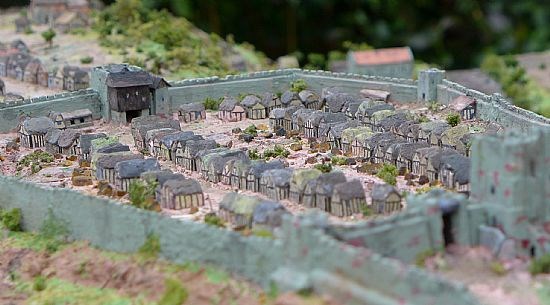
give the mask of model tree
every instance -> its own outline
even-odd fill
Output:
[[[53,43],[53,40],[56,35],[56,32],[52,29],[50,28],[49,30],[42,32],[42,36],[47,43],[49,43],[49,47],[51,48]]]

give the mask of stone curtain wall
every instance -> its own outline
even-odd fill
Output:
[[[160,237],[162,257],[178,263],[193,261],[215,264],[237,273],[267,288],[273,281],[281,287],[311,287],[320,292],[328,292],[338,297],[346,304],[442,304],[461,305],[478,304],[465,287],[421,270],[371,252],[364,248],[356,248],[339,242],[322,231],[311,218],[287,218],[277,239],[254,237],[245,237],[237,233],[202,224],[171,219],[154,212],[140,210],[105,199],[90,196],[66,189],[51,189],[0,175],[0,208],[20,208],[23,214],[22,225],[25,230],[39,231],[45,219],[52,217],[65,224],[72,239],[87,240],[96,247],[119,252],[134,252],[143,244],[150,233]]]
[[[509,128],[515,128],[526,129],[534,127],[541,127],[550,128],[550,119],[513,105],[499,94],[487,95],[475,90],[469,89],[459,84],[444,79],[441,84],[437,85],[437,102],[446,105],[450,103],[459,95],[465,95],[473,97],[477,100],[477,114],[479,119],[497,123]]]
[[[65,111],[71,111],[86,108],[92,111],[94,118],[101,118],[100,105],[98,94],[95,90],[87,89],[73,92],[56,94],[51,96],[45,96],[6,103],[0,103],[0,132],[7,132],[16,128],[19,122],[19,117],[24,114],[35,117],[40,116],[47,116],[52,111],[60,112]]]

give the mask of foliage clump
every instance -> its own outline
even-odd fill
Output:
[[[44,221],[39,231],[39,237],[46,242],[45,247],[46,251],[52,253],[58,251],[59,247],[66,243],[69,233],[66,223],[60,219],[54,216],[51,210],[48,213],[48,217]]]
[[[80,59],[80,62],[83,64],[89,64],[93,62],[94,61],[94,57],[90,56],[85,56]]]
[[[550,273],[550,254],[545,254],[537,259],[533,259],[530,264],[529,269],[530,273],[533,275],[544,273],[545,274]]]
[[[307,84],[305,80],[301,79],[298,79],[290,83],[290,91],[297,93],[301,92],[303,90],[307,89]]]
[[[398,174],[397,167],[391,164],[385,164],[382,168],[377,174],[378,177],[388,184],[393,185],[395,186],[397,182],[396,178]]]
[[[210,110],[216,111],[219,109],[219,105],[220,105],[222,101],[221,97],[220,99],[216,99],[209,97],[207,97],[204,102],[205,109]]]
[[[264,159],[275,158],[280,157],[285,158],[289,156],[290,155],[290,151],[289,151],[282,146],[278,145],[275,145],[273,149],[266,149],[263,154]]]
[[[46,279],[44,276],[40,275],[36,277],[35,277],[33,281],[33,287],[32,285],[33,290],[38,292],[42,291],[46,289]]]
[[[225,226],[223,220],[218,216],[213,213],[205,215],[204,222],[207,224],[218,227],[223,227]]]
[[[18,162],[17,166],[19,171],[23,167],[30,167],[33,174],[41,170],[43,164],[48,164],[54,162],[54,156],[47,152],[41,150],[37,150],[25,156]]]
[[[256,126],[252,124],[245,129],[243,131],[244,134],[247,134],[255,137],[256,135],[257,137],[257,128]]]
[[[50,48],[51,48],[53,44],[53,40],[56,35],[56,32],[52,29],[51,28],[41,33],[41,35],[46,42],[48,43]]]
[[[347,160],[349,160],[345,157],[341,156],[333,156],[331,159],[331,163],[334,165],[346,165],[348,164]]]
[[[317,164],[313,167],[316,169],[322,172],[323,173],[328,173],[332,171],[332,165],[329,163],[325,163],[321,164]]]
[[[367,217],[370,216],[374,215],[374,212],[372,208],[366,205],[364,205],[361,210],[363,216]]]
[[[506,269],[503,264],[497,261],[493,261],[492,263],[491,261],[489,268],[490,266],[491,271],[498,276],[503,276],[507,273]]]
[[[248,155],[251,160],[258,160],[262,158],[262,157],[256,148],[255,148],[248,150]]]
[[[3,226],[4,227],[10,231],[21,231],[21,211],[19,208],[15,208],[7,211],[0,210],[0,220]]]
[[[139,248],[138,253],[141,257],[147,260],[152,259],[156,259],[161,250],[160,240],[158,236],[154,234],[150,234],[145,241],[143,245]]]
[[[129,198],[132,205],[138,208],[148,210],[155,210],[158,205],[155,200],[155,194],[158,183],[156,182],[148,182],[137,180],[130,183],[129,188]]]
[[[158,303],[158,305],[180,305],[185,303],[189,295],[187,290],[179,280],[172,278],[168,278],[165,282],[165,291]]]
[[[436,255],[436,252],[432,249],[428,249],[424,251],[417,254],[415,260],[415,262],[416,266],[420,267],[424,267],[427,259]]]
[[[457,126],[460,122],[460,115],[458,114],[449,114],[446,118],[447,123],[451,126],[453,127]]]

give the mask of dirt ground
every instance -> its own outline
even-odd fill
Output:
[[[33,283],[38,276],[51,280],[62,280],[78,287],[92,287],[102,290],[115,291],[117,295],[125,298],[143,300],[138,304],[153,304],[161,298],[165,291],[165,280],[169,278],[178,280],[187,291],[189,296],[185,304],[199,305],[204,304],[235,304],[250,305],[257,304],[290,305],[322,304],[331,305],[336,303],[313,296],[307,298],[292,294],[284,294],[274,298],[269,296],[261,288],[242,279],[232,277],[221,270],[195,265],[181,266],[154,259],[144,259],[139,256],[118,254],[98,250],[83,243],[71,244],[54,253],[22,247],[14,246],[14,237],[0,240],[0,304],[20,305],[27,304],[26,300],[44,294],[42,298],[46,298],[46,294],[34,286],[32,290],[22,288],[21,283]],[[16,233],[21,236],[29,233]],[[81,304],[89,304],[83,300]]]

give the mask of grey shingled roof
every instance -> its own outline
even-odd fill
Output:
[[[271,92],[267,92],[262,95],[261,102],[266,107],[270,105],[272,101],[278,99],[277,95]]]
[[[107,136],[106,134],[102,133],[98,133],[96,134],[81,134],[80,137],[80,145],[81,151],[83,154],[90,153],[91,145],[91,141],[95,139],[102,138],[106,138]]]
[[[110,169],[114,169],[117,163],[119,162],[131,160],[139,160],[143,159],[143,155],[139,154],[126,154],[122,155],[118,154],[109,154],[101,156],[97,159],[96,165],[99,170],[99,168]]]
[[[326,98],[326,106],[330,111],[331,112],[338,113],[336,112],[341,112],[346,105],[354,101],[358,101],[356,100],[358,99],[350,94],[344,93],[337,93],[329,95]]]
[[[192,194],[203,193],[202,188],[199,182],[193,179],[189,178],[184,178],[182,179],[172,179],[164,182],[163,187],[169,189],[175,195],[188,195]]]
[[[122,179],[129,178],[136,178],[140,177],[141,173],[148,171],[156,170],[160,170],[160,165],[156,159],[150,158],[152,159],[138,159],[118,162],[115,167],[115,170],[117,177]]]
[[[317,178],[315,192],[320,195],[331,196],[335,185],[337,184],[346,182],[346,177],[343,172],[337,171],[333,171],[331,172],[322,174]]]
[[[121,71],[119,72],[109,73],[105,84],[109,87],[118,88],[126,87],[145,86],[150,86],[153,84],[151,76],[145,71]]]
[[[79,138],[81,133],[78,131],[74,129],[67,129],[62,131],[59,137],[58,141],[58,145],[63,148],[65,148],[69,147]]]
[[[61,134],[61,130],[60,130],[56,128],[55,129],[51,129],[47,132],[45,136],[45,140],[47,143],[57,145],[58,141],[59,138]]]
[[[281,204],[277,202],[271,201],[263,201],[255,206],[254,211],[252,216],[253,218],[253,222],[259,224],[266,224],[271,223],[274,218],[279,218],[280,220],[282,214],[289,214],[285,207]]]
[[[384,129],[384,131],[388,131],[393,127],[399,126],[400,125],[406,121],[401,115],[395,114],[382,119],[379,123],[378,123],[380,127]]]
[[[344,122],[348,121],[349,118],[343,113],[325,113],[322,118],[321,121],[323,123],[327,124],[340,122]]]
[[[192,103],[184,104],[179,107],[179,110],[183,112],[200,112],[205,111],[205,106],[203,103],[197,102],[196,103]]]
[[[160,140],[160,143],[164,145],[170,149],[175,142],[183,141],[187,141],[197,136],[191,131],[180,131],[178,132],[172,133],[164,135]]]
[[[417,150],[420,149],[429,147],[430,145],[426,143],[405,143],[407,144],[403,144],[398,147],[398,154],[408,160],[412,160],[413,157]]]
[[[262,174],[266,171],[276,169],[282,169],[285,167],[282,161],[278,160],[271,160],[273,161],[265,162],[253,163],[249,169],[249,173],[254,175],[256,178],[260,178]]]
[[[286,111],[286,109],[284,108],[275,108],[270,111],[269,116],[272,119],[283,119],[285,115]]]
[[[59,113],[63,118],[65,120],[70,119],[87,117],[92,116],[92,112],[88,109],[81,109],[77,110],[69,112],[65,112]]]
[[[320,97],[322,101],[326,101],[326,98],[331,95],[338,93],[342,93],[346,91],[342,88],[338,87],[326,87],[321,90],[321,95]]]
[[[297,93],[288,90],[284,92],[281,97],[281,101],[282,105],[288,105],[294,100],[299,100]]]
[[[236,99],[233,97],[225,96],[219,106],[219,110],[222,111],[232,111],[238,103],[237,99]]]
[[[366,109],[365,110],[364,115],[368,117],[370,117],[375,113],[379,111],[386,110],[394,110],[395,108],[393,105],[389,104],[378,104]]]
[[[391,139],[396,139],[396,136],[393,134],[389,132],[383,132],[381,133],[377,133],[375,134],[367,140],[365,144],[367,144],[370,146],[368,147],[374,148],[378,146],[380,142],[385,141]]]
[[[37,117],[35,118],[29,118],[24,120],[23,125],[29,134],[45,134],[51,129],[55,128],[53,122],[50,118],[46,117]]]
[[[337,184],[334,187],[333,194],[338,195],[341,200],[351,200],[357,198],[366,198],[364,189],[362,183],[358,180],[354,180],[346,182]]]
[[[97,153],[102,153],[106,154],[118,152],[130,151],[130,149],[128,145],[126,145],[116,142],[118,143],[114,143],[106,144],[108,145],[102,147],[97,150]]]
[[[195,157],[200,153],[198,152],[205,151],[210,149],[214,149],[217,147],[217,143],[213,140],[191,140],[186,142],[186,149],[190,154],[191,157]]]
[[[398,191],[394,186],[387,184],[375,184],[372,191],[371,192],[371,197],[373,201],[385,201],[387,198],[391,193],[395,193],[400,196],[400,195]]]
[[[446,168],[450,169],[454,172],[454,176],[455,180],[461,184],[469,183],[470,168],[471,164],[470,158],[464,156],[459,154],[452,154],[448,155],[442,155],[441,158],[440,164]]]
[[[429,163],[433,166],[435,170],[439,170],[441,163],[442,158],[446,156],[459,154],[456,150],[452,149],[443,149],[438,152],[432,155],[428,156]]]
[[[241,105],[245,107],[252,107],[259,103],[261,103],[261,99],[258,96],[254,95],[246,95],[241,102]]]
[[[159,121],[163,120],[160,116],[154,115],[145,115],[147,116],[142,116],[134,118],[131,121],[131,125],[133,128],[137,128],[140,125],[145,125],[155,123]]]
[[[265,171],[262,175],[263,178],[266,178],[271,182],[273,187],[288,187],[290,186],[290,182],[293,174],[293,169],[291,168],[286,168],[282,169],[274,169]]]
[[[341,122],[326,124],[320,129],[320,134],[327,134],[326,128],[331,129],[327,132],[334,136],[334,138],[340,138],[342,134],[345,129],[352,128],[360,126],[359,122],[355,120],[349,120],[345,122]]]
[[[319,97],[315,92],[306,89],[299,92],[298,95],[299,99],[303,102],[302,103],[306,104],[319,101]]]

